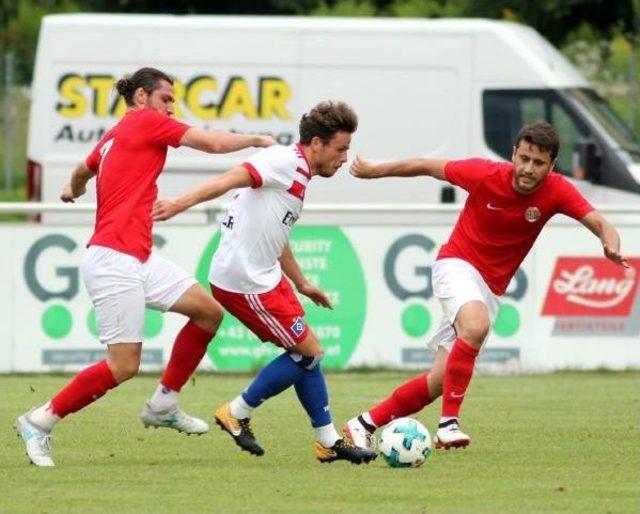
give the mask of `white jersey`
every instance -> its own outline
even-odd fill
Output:
[[[210,266],[209,281],[217,287],[226,291],[249,294],[263,293],[272,290],[280,282],[282,275],[279,259],[286,244],[292,227],[299,217],[302,209],[305,191],[311,176],[309,166],[299,144],[287,146],[272,146],[259,151],[242,164],[250,173],[254,182],[253,187],[239,190],[221,226],[222,239]]]

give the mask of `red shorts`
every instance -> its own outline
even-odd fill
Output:
[[[249,294],[229,292],[212,285],[211,289],[214,297],[225,309],[239,320],[263,341],[269,341],[285,349],[294,347],[305,339],[308,333],[308,328],[303,318],[304,310],[286,278],[282,277],[278,285],[273,289],[265,293],[255,294]]]

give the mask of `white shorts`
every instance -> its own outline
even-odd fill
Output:
[[[142,342],[144,333],[145,311],[146,307],[165,312],[196,282],[194,278],[173,263],[152,253],[147,261],[143,263],[134,257],[106,247],[98,246],[90,246],[85,253],[81,266],[84,282],[95,307],[96,321],[100,342],[106,344],[133,342]]]
[[[460,308],[465,304],[471,301],[479,301],[485,304],[488,310],[489,320],[492,325],[497,314],[500,303],[498,298],[489,288],[476,268],[464,260],[455,258],[448,258],[435,261],[432,270],[432,281],[434,294],[439,300],[443,309],[443,317],[436,333],[428,343],[427,347],[435,352],[440,346],[450,351],[457,336],[453,324]]]

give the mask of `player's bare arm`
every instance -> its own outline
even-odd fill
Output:
[[[65,185],[60,196],[61,200],[66,203],[73,203],[75,199],[83,195],[86,191],[86,184],[91,178],[95,176],[95,172],[88,168],[85,162],[81,162],[74,170],[69,183]]]
[[[598,237],[602,243],[604,254],[608,259],[618,264],[628,268],[629,265],[626,259],[622,255],[620,251],[620,236],[616,229],[597,211],[592,211],[579,221]]]
[[[446,180],[444,170],[446,164],[449,159],[433,158],[411,158],[402,160],[377,163],[370,161],[359,155],[354,161],[351,166],[350,171],[352,175],[358,178],[368,179],[390,177],[405,177],[430,176],[439,180]]]
[[[222,174],[200,185],[178,198],[174,199],[165,199],[156,201],[152,209],[151,216],[154,221],[160,221],[167,220],[179,213],[197,204],[220,197],[232,189],[253,186],[253,180],[247,169],[241,166],[237,166]]]
[[[268,135],[240,134],[218,131],[207,131],[192,127],[186,131],[180,141],[180,145],[185,146],[210,153],[227,153],[237,151],[249,147],[267,147],[277,144],[274,138]]]
[[[307,281],[292,252],[289,243],[284,248],[280,260],[281,266],[284,273],[293,283],[297,291],[311,299],[316,305],[320,305],[327,308],[332,309],[332,306],[326,294],[318,287]]]

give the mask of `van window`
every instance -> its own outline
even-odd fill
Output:
[[[578,104],[586,109],[599,121],[601,125],[607,132],[623,149],[627,151],[635,162],[640,162],[640,140],[638,137],[612,109],[603,98],[598,95],[595,91],[588,89],[573,89],[568,91],[570,98]]]
[[[526,124],[542,120],[546,120],[554,126],[558,132],[560,139],[560,148],[556,170],[564,174],[572,176],[574,150],[576,144],[587,136],[588,132],[567,107],[563,99],[555,92],[548,90],[492,90],[483,92],[483,106],[484,136],[488,147],[506,160],[511,160],[513,143],[521,127]]]

